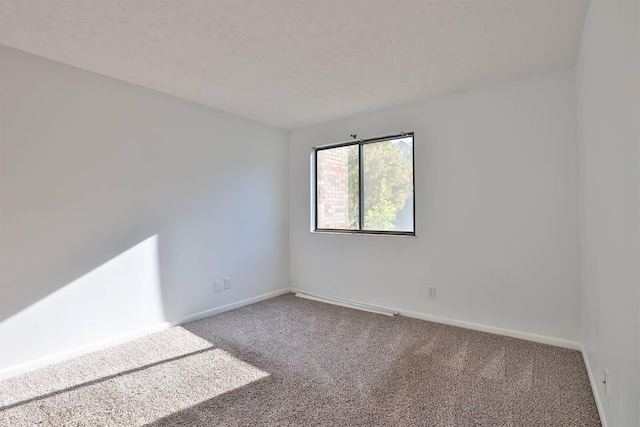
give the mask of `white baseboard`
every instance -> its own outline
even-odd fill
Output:
[[[595,376],[591,369],[587,354],[584,346],[581,346],[581,351],[583,359],[590,383],[592,391],[600,419],[602,427],[608,427],[608,425],[605,417],[604,410],[600,396]]]
[[[167,329],[171,327],[194,321],[220,313],[285,294],[290,292],[290,288],[285,288],[222,306],[189,315],[181,318],[175,321],[158,323],[138,330],[67,350],[48,356],[0,370],[0,380],[15,376],[24,373],[46,366],[116,345],[131,341],[141,337]]]
[[[91,352],[133,340],[149,334],[157,332],[179,325],[245,306],[291,292],[308,292],[293,288],[285,288],[229,304],[185,316],[175,321],[169,322],[164,322],[128,333],[75,348],[49,356],[0,370],[0,379],[7,378],[55,363],[59,362]],[[600,403],[585,354],[580,343],[563,339],[507,329],[476,323],[387,307],[380,308],[397,312],[401,315],[428,321],[501,335],[577,350],[582,350],[596,400],[603,424],[606,427],[601,409]],[[328,296],[315,294],[322,298]],[[359,304],[365,304],[361,302],[352,301]]]
[[[222,306],[203,311],[182,317],[176,321],[172,322],[173,326],[191,322],[223,312],[228,311],[265,300],[273,298],[291,292],[290,288],[286,288],[270,292],[250,298]]]
[[[472,322],[454,319],[416,312],[398,309],[393,307],[379,306],[379,308],[399,313],[402,316],[408,317],[454,326],[485,332],[512,337],[574,350],[581,350],[581,345],[579,342],[553,337],[524,332],[508,329]],[[303,290],[292,288],[290,292],[300,292],[325,298],[334,298],[331,296],[316,294]],[[367,304],[359,301],[352,301],[358,304]]]
[[[581,346],[579,342],[559,338],[508,329],[472,322],[448,318],[415,312],[398,310],[399,314],[405,316],[463,328],[521,339],[534,342],[575,350],[580,350]]]
[[[398,315],[398,313],[388,310],[380,309],[382,308],[367,305],[357,304],[350,301],[335,298],[331,298],[321,297],[305,293],[297,292],[294,296],[325,303],[360,310],[393,317],[394,316]]]

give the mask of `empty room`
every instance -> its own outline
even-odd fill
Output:
[[[558,426],[639,427],[640,423],[640,0],[0,0],[0,426]]]

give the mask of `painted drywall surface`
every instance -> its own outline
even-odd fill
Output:
[[[291,285],[302,290],[351,299],[368,303],[577,341],[579,337],[579,281],[577,155],[575,128],[575,86],[573,70],[567,70],[507,84],[445,97],[316,126],[292,130],[290,134],[290,223]],[[417,237],[402,237],[310,233],[310,152],[314,146],[347,140],[354,133],[361,137],[390,134],[399,131],[415,131],[416,225]],[[437,300],[426,299],[428,286],[437,286]]]
[[[582,340],[598,389],[598,393],[609,426],[640,426],[640,390],[640,351],[639,305],[640,273],[639,151],[640,147],[640,3],[632,0],[593,0],[590,5],[576,70],[580,178],[580,191],[582,290]],[[606,396],[603,382],[605,367],[610,371],[610,394]]]
[[[1,78],[0,213],[0,337],[1,369],[130,332],[289,286],[287,132],[5,47],[0,47]],[[213,281],[231,275],[232,288],[214,294]]]

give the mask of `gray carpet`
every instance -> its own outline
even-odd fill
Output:
[[[581,355],[575,351],[403,317],[392,318],[301,299],[290,294],[188,324],[0,382],[0,426],[152,425],[167,426],[488,426],[600,426],[598,415]]]

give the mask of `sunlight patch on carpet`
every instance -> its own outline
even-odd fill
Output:
[[[59,381],[55,390],[38,395],[33,395],[33,390],[51,389],[51,384],[40,388],[38,375],[30,374],[31,396],[12,396],[5,383],[3,388],[6,393],[4,409],[0,408],[0,425],[20,426],[42,423],[46,424],[53,419],[72,419],[81,424],[138,425],[151,422],[267,377],[268,373],[237,358],[223,350],[212,347],[209,342],[190,333],[179,326],[164,336],[170,340],[164,342],[167,346],[150,355],[144,360],[136,360],[136,355],[142,358],[145,346],[127,349],[133,353],[121,353],[122,357],[113,363],[123,369],[120,373],[70,385],[62,389]],[[76,360],[67,369],[78,372],[91,366]],[[44,370],[40,380],[45,383],[50,382],[53,377]],[[113,371],[113,366],[102,366],[105,370]],[[109,359],[102,351],[102,361]],[[119,353],[118,348],[114,348],[112,353]],[[91,412],[86,412],[87,407],[93,408]],[[57,371],[59,377],[61,369],[59,365]],[[92,367],[99,372],[99,366]],[[166,358],[158,360],[158,356]],[[87,375],[85,379],[95,375]]]

